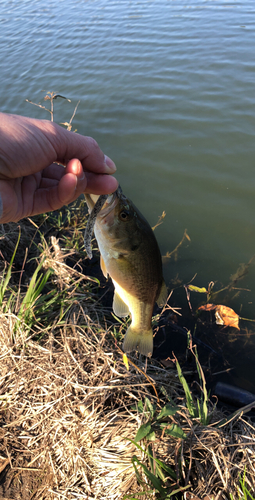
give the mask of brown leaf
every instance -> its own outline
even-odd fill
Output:
[[[240,331],[239,324],[239,317],[235,312],[234,310],[226,306],[222,305],[207,304],[199,307],[198,310],[210,311],[215,310],[215,312],[216,324],[221,325],[228,326],[236,328]]]
[[[185,492],[184,495],[184,499],[187,500],[222,500],[222,496],[211,496],[213,495],[206,496],[202,498],[198,497],[199,496],[194,495],[190,492]]]
[[[163,365],[164,366],[167,368],[169,367],[174,368],[175,365],[173,361],[171,360],[169,359],[171,358],[167,358],[165,359],[161,359],[160,361]]]
[[[217,305],[211,304],[206,304],[204,305],[199,307],[198,310],[204,310],[208,311],[216,309]]]
[[[223,325],[232,327],[236,328],[240,331],[239,324],[239,317],[235,312],[234,310],[226,306],[220,305],[218,305],[215,310],[216,324],[223,324]]]

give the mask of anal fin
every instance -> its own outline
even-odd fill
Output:
[[[168,291],[165,283],[163,279],[162,285],[160,290],[159,295],[156,301],[159,307],[163,307],[166,303],[168,295]]]
[[[119,317],[125,317],[129,315],[130,313],[129,308],[119,295],[115,289],[113,303],[112,305],[114,314]]]

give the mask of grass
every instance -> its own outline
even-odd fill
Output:
[[[247,488],[246,477],[246,467],[242,475],[240,475],[239,480],[240,486],[238,489],[238,500],[255,500],[255,498],[251,492],[250,489]],[[230,499],[233,500],[236,498],[231,494],[230,495]]]
[[[142,357],[130,356],[125,361],[121,348],[126,323],[120,322],[111,312],[111,286],[101,278],[96,254],[91,262],[86,257],[83,247],[83,235],[86,222],[84,200],[79,200],[59,213],[54,213],[24,221],[19,226],[12,224],[4,226],[0,239],[2,262],[0,290],[0,354],[1,358],[0,399],[1,424],[0,435],[0,497],[26,500],[85,499],[178,499],[195,497],[201,499],[208,495],[212,498],[235,499],[254,498],[255,456],[255,429],[249,418],[244,419],[240,411],[228,417],[217,409],[210,401],[203,372],[194,346],[188,345],[197,370],[197,391],[191,390],[188,377],[176,358],[176,368],[167,369],[153,359],[144,364]]]

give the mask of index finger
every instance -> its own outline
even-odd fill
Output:
[[[55,161],[67,165],[68,161],[74,158],[79,159],[82,164],[84,171],[105,174],[113,174],[116,170],[115,163],[107,156],[103,153],[98,144],[93,138],[75,133],[67,130],[52,122],[44,122],[42,131],[50,142],[56,155],[53,161]]]

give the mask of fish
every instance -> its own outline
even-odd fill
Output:
[[[130,199],[125,196],[120,186],[115,192],[108,196],[101,210],[93,217],[94,231],[100,253],[100,266],[105,277],[110,277],[114,285],[113,311],[116,316],[123,318],[131,314],[131,323],[126,332],[123,344],[123,352],[131,352],[135,350],[148,357],[152,356],[153,346],[152,316],[155,302],[161,307],[165,305],[167,298],[167,288],[163,279],[161,254],[153,231],[147,221]],[[98,199],[97,195],[84,194],[91,215]]]

